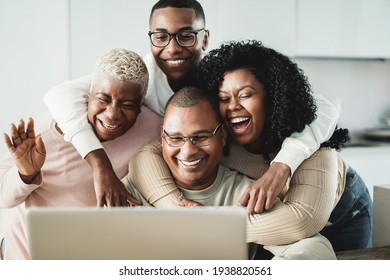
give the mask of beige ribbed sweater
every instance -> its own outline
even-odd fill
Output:
[[[275,203],[272,209],[261,214],[248,215],[247,241],[267,245],[279,245],[291,243],[312,236],[320,231],[325,225],[334,207],[337,203],[344,189],[347,166],[334,150],[327,148],[321,148],[301,164],[286,185],[283,198]],[[161,155],[161,143],[156,140],[139,151],[130,163],[128,176],[148,202],[156,207],[164,208],[177,206],[177,199],[182,198],[183,195],[175,184],[167,167]],[[222,163],[226,166],[254,178],[258,178],[268,170],[269,166],[261,155],[251,154],[240,146],[232,144],[230,156],[222,158]]]

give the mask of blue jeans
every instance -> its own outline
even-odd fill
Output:
[[[329,239],[335,251],[341,251],[371,247],[373,210],[372,201],[371,197],[365,184],[361,177],[357,174],[355,170],[349,167],[347,171],[347,175],[345,189],[338,203],[332,212],[327,225],[325,227],[320,233]]]

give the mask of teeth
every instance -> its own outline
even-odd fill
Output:
[[[185,62],[185,60],[183,59],[179,59],[181,60],[167,60],[166,62],[169,64],[173,65],[177,65]]]
[[[202,159],[197,159],[199,160],[191,161],[186,161],[180,160],[183,164],[184,165],[189,166],[193,166],[198,164],[201,160]]]
[[[237,117],[239,118],[234,118],[230,120],[232,124],[233,123],[234,124],[242,122],[249,120],[249,118],[247,117]]]
[[[103,122],[101,122],[104,127],[108,129],[112,129],[112,130],[117,128],[119,126],[117,125],[110,125]]]

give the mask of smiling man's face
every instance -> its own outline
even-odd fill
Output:
[[[158,66],[165,74],[171,87],[174,87],[179,84],[189,76],[194,70],[198,66],[203,54],[203,51],[206,50],[208,43],[208,31],[204,30],[197,35],[195,45],[188,47],[183,47],[178,44],[174,38],[172,38],[168,46],[162,48],[156,47],[150,44],[152,53]],[[154,32],[159,31],[167,32],[173,34],[182,31],[193,31],[205,28],[204,20],[197,18],[194,10],[190,8],[175,8],[169,7],[155,10],[150,20],[150,31]]]
[[[218,166],[223,153],[223,148],[226,143],[227,132],[224,125],[221,125],[216,131],[214,136],[211,137],[211,144],[206,146],[197,147],[188,138],[182,147],[172,147],[162,138],[162,144],[163,156],[171,171],[175,180],[181,187],[191,190],[199,190],[209,187],[214,181],[218,171]],[[176,107],[170,104],[167,109],[164,118],[163,129],[170,137],[185,137],[203,134],[210,134],[216,129],[219,123],[211,106],[208,102],[203,100],[198,104],[191,107],[185,108]]]

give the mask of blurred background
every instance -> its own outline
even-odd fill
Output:
[[[210,30],[210,50],[226,40],[259,39],[267,46],[274,48],[295,60],[309,78],[314,92],[323,95],[341,109],[339,126],[351,129],[353,139],[342,153],[345,159],[362,175],[369,187],[378,184],[390,184],[390,141],[388,125],[390,112],[390,0],[200,0],[206,15],[206,28]],[[111,48],[123,47],[131,49],[143,55],[149,50],[148,23],[150,10],[156,0],[137,1],[133,0],[0,0],[0,81],[1,105],[0,132],[8,132],[11,123],[30,116],[34,117],[45,110],[43,96],[50,88],[64,81],[90,73],[97,58],[105,51]],[[2,140],[0,146],[0,157],[7,156],[8,152]]]

